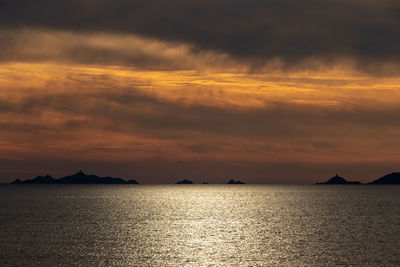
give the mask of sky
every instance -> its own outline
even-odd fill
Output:
[[[400,2],[396,0],[175,0],[138,1],[134,0],[0,0],[0,182],[46,174],[59,177],[73,173],[81,169],[90,174],[136,179],[145,184],[170,183],[185,178],[198,182],[223,183],[230,179],[239,179],[250,183],[309,184],[330,178],[337,173],[350,180],[370,181],[391,172],[400,171]]]

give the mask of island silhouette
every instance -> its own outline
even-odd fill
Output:
[[[32,179],[29,179],[22,181],[19,178],[14,181],[10,184],[139,184],[138,180],[130,180],[126,181],[121,178],[105,177],[101,177],[94,175],[88,175],[83,172],[84,171],[80,171],[72,175],[63,177],[56,179],[49,175],[42,176],[38,176]]]
[[[40,176],[36,176],[35,178],[23,180],[19,179],[16,179],[8,184],[139,184],[138,181],[133,179],[129,180],[125,180],[121,178],[108,177],[100,177],[96,175],[90,175],[86,174],[82,171],[80,171],[75,174],[59,178],[54,178],[50,175]],[[324,182],[318,182],[314,184],[319,185],[400,185],[400,172],[393,172],[393,173],[385,175],[368,183],[362,183],[358,181],[349,181],[342,177],[337,174],[333,177]],[[192,180],[184,179],[176,182],[175,184],[194,184]],[[245,182],[238,180],[231,179],[225,184],[246,184]],[[203,182],[203,184],[208,184],[208,182]]]
[[[192,184],[194,183],[190,180],[184,179],[185,180],[178,181],[174,184]]]
[[[328,181],[324,182],[318,182],[315,184],[320,185],[361,185],[359,184],[368,185],[396,185],[400,184],[400,172],[393,172],[395,173],[388,174],[371,182],[367,183],[362,183],[358,181],[348,181],[345,179],[337,175],[329,179]]]
[[[333,184],[340,185],[350,185],[361,184],[361,182],[357,181],[348,181],[342,177],[341,177],[336,174],[336,175],[328,180],[329,181],[323,182],[318,182],[315,184],[320,185],[335,185]]]
[[[232,179],[228,181],[227,184],[245,184],[245,183],[239,180],[237,180],[237,181]]]

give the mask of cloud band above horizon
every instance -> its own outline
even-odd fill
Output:
[[[394,170],[399,163],[400,101],[400,44],[399,3],[395,1],[356,0],[302,1],[285,0],[277,1],[153,1],[149,2],[121,0],[40,1],[0,0],[0,165],[6,178],[22,175],[30,176],[47,171],[55,175],[67,174],[71,167],[105,175],[140,178],[143,183],[167,182],[183,175],[202,177],[223,181],[227,176],[239,174],[246,177],[248,182],[277,182],[306,183],[317,175],[330,177],[332,172],[343,170],[364,181],[366,168],[373,177]],[[182,159],[186,164],[178,169],[173,163]]]

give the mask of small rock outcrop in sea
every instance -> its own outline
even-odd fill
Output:
[[[14,181],[10,184],[140,184],[136,180],[132,180],[126,181],[120,178],[106,177],[101,177],[94,175],[88,175],[81,171],[80,171],[75,174],[57,179],[54,178],[49,175],[43,176],[38,176],[32,179],[29,179],[22,181],[19,178]]]
[[[328,180],[329,181],[323,182],[318,182],[315,184],[322,185],[352,185],[361,184],[361,182],[357,181],[348,181],[345,179],[341,177],[336,174],[336,175]]]
[[[132,180],[134,179],[126,181],[126,184],[138,184],[140,183],[136,180]]]
[[[13,181],[9,184],[20,184],[23,182],[19,179],[17,179]]]
[[[378,179],[373,181],[367,184],[376,185],[382,185],[387,184],[385,185],[394,184],[400,184],[400,172],[395,172],[397,173],[392,173],[384,176]]]
[[[236,181],[232,179],[228,181],[227,184],[245,184],[245,183],[239,180]]]
[[[176,184],[193,184],[193,182],[189,180],[186,179],[176,182]]]

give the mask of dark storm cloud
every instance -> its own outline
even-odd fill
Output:
[[[348,57],[357,59],[361,66],[374,61],[400,63],[400,2],[393,0],[371,0],[367,1],[351,0],[328,0],[324,1],[312,0],[276,0],[262,1],[258,0],[184,1],[178,0],[164,1],[158,0],[150,1],[118,0],[62,0],[58,1],[48,0],[0,0],[0,26],[8,28],[31,27],[41,27],[86,32],[91,31],[136,34],[192,44],[194,50],[213,50],[231,55],[236,58],[249,60],[250,62],[263,64],[267,60],[278,58],[283,59],[284,63],[289,64],[311,58],[318,58],[327,63],[337,57]]]

